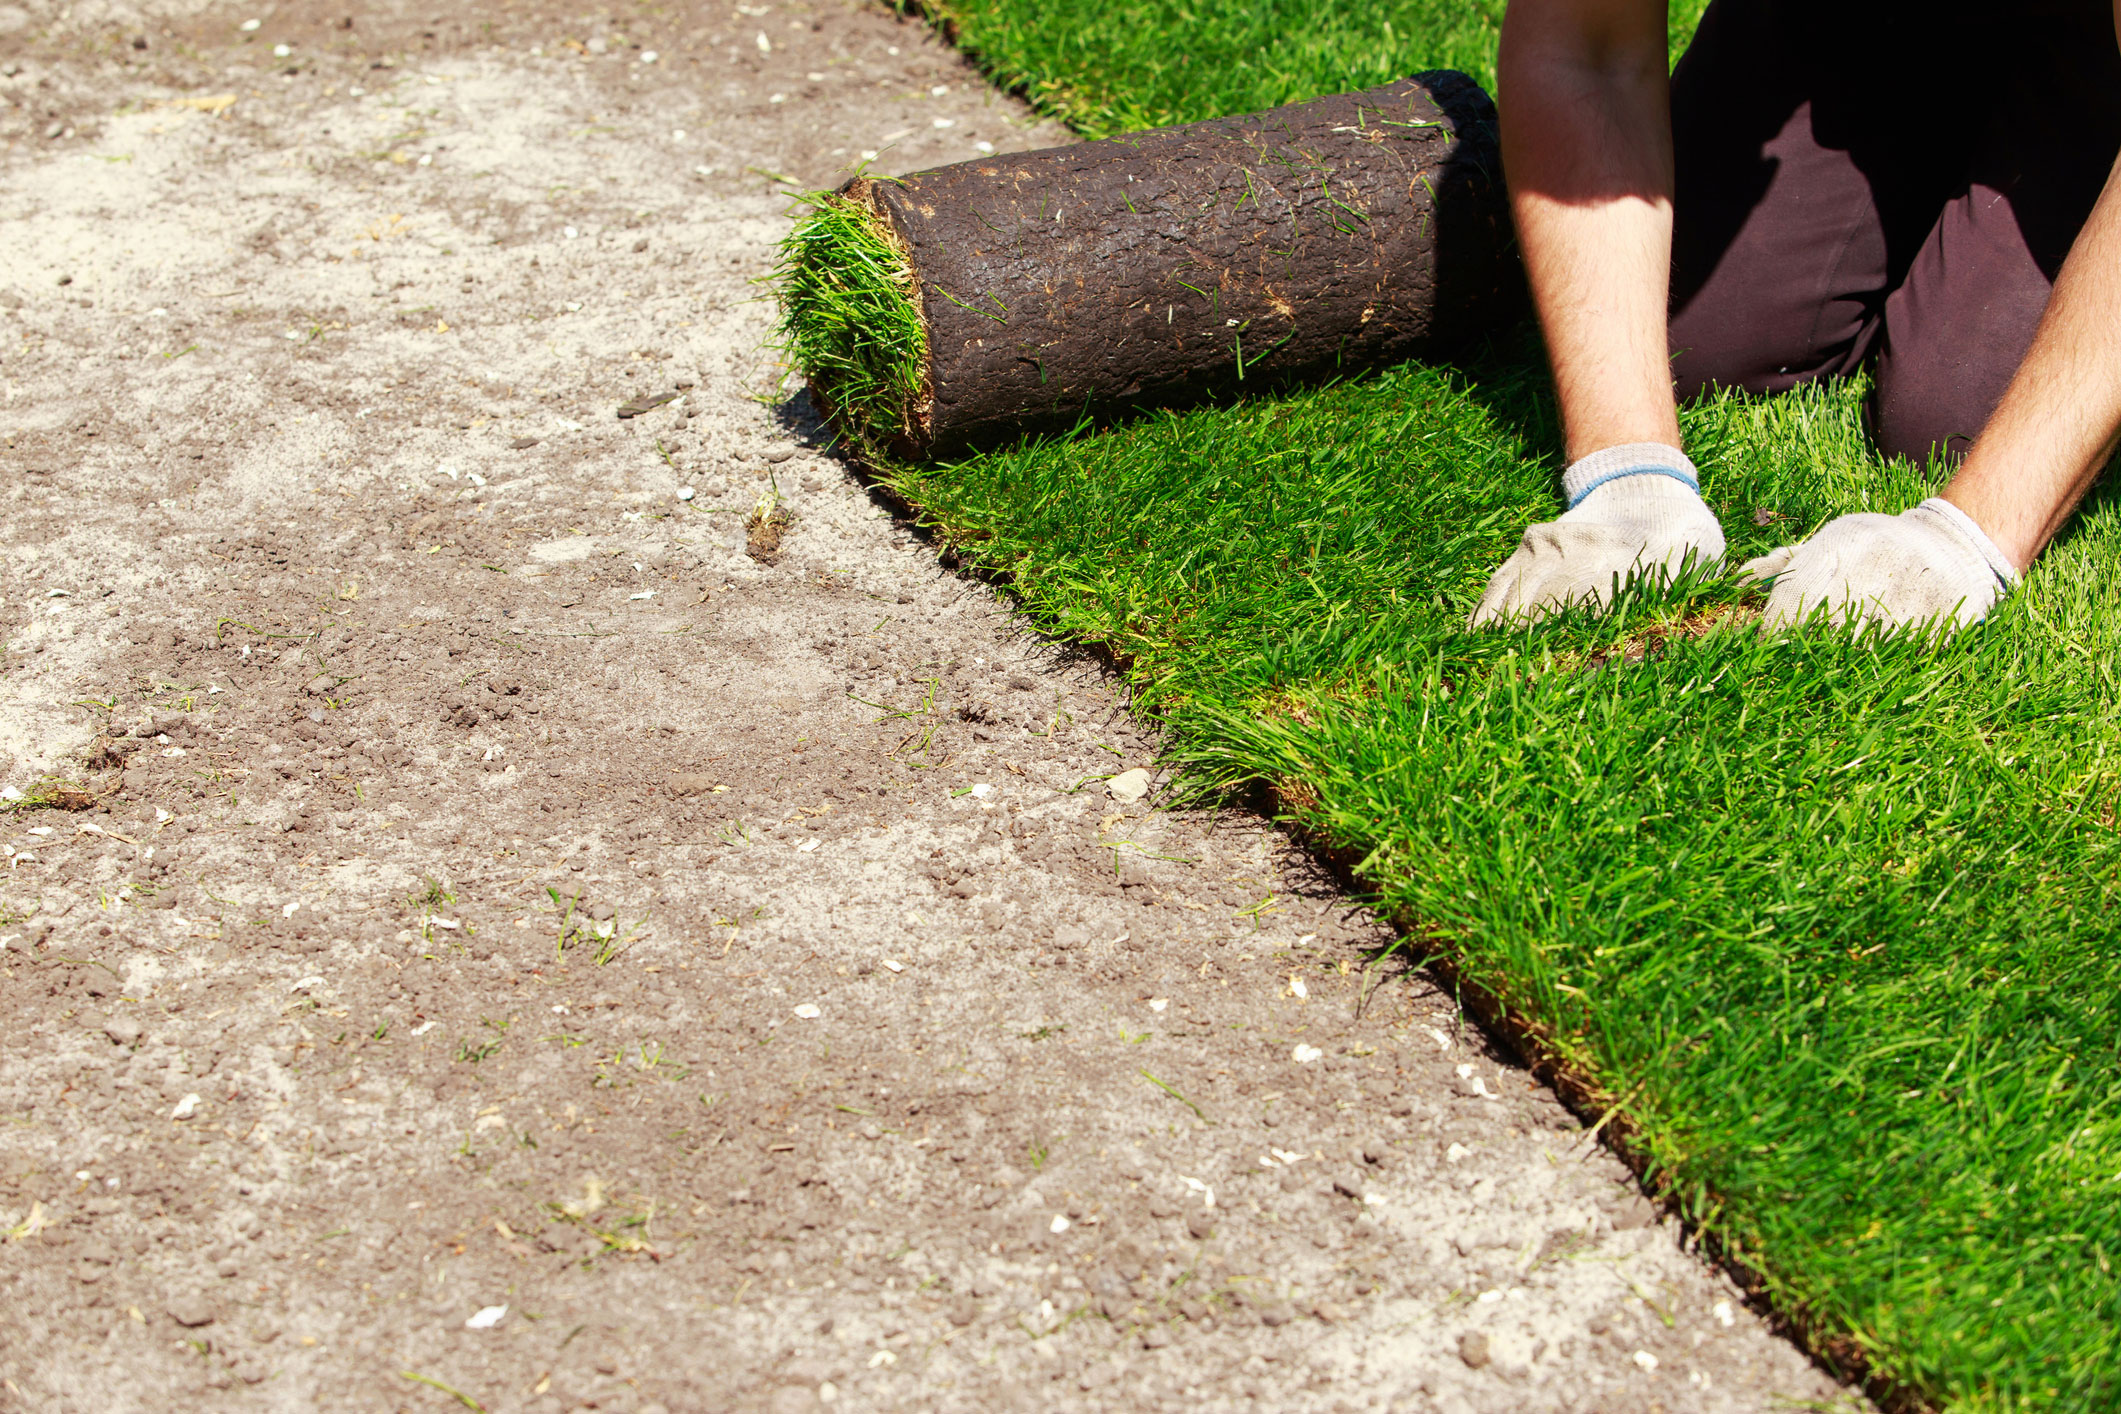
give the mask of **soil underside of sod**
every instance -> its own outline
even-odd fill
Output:
[[[2114,823],[2121,506],[2101,494],[1983,629],[1942,648],[1817,632],[1764,638],[1741,592],[1721,582],[1638,599],[1604,621],[1574,616],[1527,633],[1469,635],[1461,628],[1481,584],[1527,523],[1554,515],[1558,437],[1533,341],[1521,331],[1458,368],[1407,367],[1335,387],[1166,417],[954,464],[887,473],[968,564],[1009,576],[1028,613],[1050,633],[1115,651],[1202,788],[1269,782],[1297,822],[1348,855],[1384,905],[1623,1118],[1645,1169],[1822,1346],[1855,1351],[1897,1396],[1967,1409],[2108,1409],[2121,1390],[2116,1015],[2121,956],[2109,918],[2121,859]],[[1091,133],[1255,109],[1449,64],[1490,83],[1497,4],[1267,5],[1234,17],[1174,4],[1022,6],[984,0],[930,11],[996,75]],[[1934,488],[1932,474],[1877,459],[1860,432],[1858,387],[1692,407],[1685,429],[1737,563],[1847,510],[1901,510]],[[1675,44],[1700,7],[1675,6]]]

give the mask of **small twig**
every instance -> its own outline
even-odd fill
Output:
[[[401,1377],[436,1389],[452,1397],[467,1408],[486,1414],[485,1406],[470,1396],[434,1378],[410,1370],[400,1371]]]
[[[1370,996],[1374,994],[1381,972],[1382,965],[1404,946],[1407,939],[1403,936],[1394,940],[1392,944],[1366,963],[1363,972],[1363,985],[1360,990],[1355,1015],[1356,1020],[1361,1020]]]
[[[78,965],[94,966],[103,969],[113,977],[123,981],[119,974],[109,964],[93,958],[77,958],[69,956],[55,954],[51,960],[57,962]]]
[[[1200,1107],[1171,1085],[1144,1069],[1140,1069],[1138,1073],[1160,1089],[1187,1106],[1205,1123],[1213,1123]]]

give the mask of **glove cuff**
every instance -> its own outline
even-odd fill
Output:
[[[1657,475],[1680,481],[1698,495],[1700,490],[1699,472],[1689,458],[1679,449],[1663,443],[1645,442],[1609,447],[1579,459],[1566,470],[1562,481],[1568,509],[1574,509],[1592,492],[1608,482],[1635,475]]]
[[[1931,497],[1920,503],[1920,508],[1931,512],[1942,520],[1977,552],[2006,590],[2015,586],[2021,577],[2014,564],[1999,550],[1975,521],[1956,505],[1941,497]]]

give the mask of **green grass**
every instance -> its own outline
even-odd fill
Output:
[[[1459,368],[1407,366],[1329,388],[1177,415],[890,476],[965,561],[1009,576],[1027,614],[1051,635],[1114,647],[1196,789],[1274,784],[1293,819],[1348,855],[1418,950],[1446,957],[1596,1092],[1618,1100],[1649,1176],[1821,1338],[1845,1340],[1900,1390],[1964,1411],[2121,1408],[2121,953],[2112,911],[2120,901],[2121,505],[2103,492],[1983,628],[1942,646],[1820,631],[1761,636],[1747,593],[1727,580],[1632,596],[1609,618],[1572,614],[1525,632],[1465,633],[1465,614],[1526,523],[1555,515],[1560,442],[1533,338],[1520,330]],[[1444,62],[1490,79],[1495,6],[1392,4],[976,2],[948,11],[983,62],[1086,130],[1267,106]],[[1877,459],[1861,434],[1858,387],[1720,400],[1686,410],[1685,433],[1738,562],[1850,509],[1903,509],[1934,487],[1930,472]]]
[[[2121,1149],[2116,1057],[2121,960],[2110,919],[2121,871],[2113,820],[2121,704],[2111,665],[2121,654],[2121,512],[2103,500],[1985,628],[1941,650],[1821,633],[1764,637],[1729,582],[1517,634],[1463,632],[1481,583],[1527,521],[1553,514],[1553,428],[1522,355],[1466,373],[1417,367],[1282,400],[1174,416],[895,478],[966,559],[1010,575],[1025,609],[1049,634],[1114,645],[1197,785],[1277,784],[1300,823],[1353,854],[1381,901],[1607,1096],[1623,1096],[1652,1180],[1766,1279],[1779,1304],[1857,1342],[1884,1376],[1969,1409],[2111,1408],[2116,1398]],[[1928,492],[1915,469],[1870,458],[1851,396],[1809,393],[1690,409],[1686,430],[1738,560],[1845,509],[1902,509]]]
[[[1090,0],[923,0],[923,11],[949,29],[994,79],[1093,138],[1148,127],[1256,111],[1325,94],[1375,87],[1423,70],[1455,67],[1495,92],[1494,56],[1505,0]],[[1675,51],[1689,34],[1708,0],[1672,0],[1670,27]]]
[[[781,351],[832,401],[840,428],[868,455],[879,455],[898,436],[911,430],[927,394],[927,330],[920,311],[918,286],[905,253],[866,205],[831,193],[816,193],[800,198],[806,209],[782,243],[772,279],[780,302]]]

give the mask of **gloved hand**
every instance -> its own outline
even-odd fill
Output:
[[[1773,579],[1763,625],[1770,628],[1804,619],[1817,605],[1827,604],[1832,624],[1875,623],[1891,631],[1949,617],[1953,629],[1977,623],[2019,579],[2016,568],[1968,515],[1942,497],[1934,497],[1896,516],[1862,512],[1833,519],[1800,544],[1786,545],[1748,562],[1741,573],[1756,579]]]
[[[1570,507],[1557,520],[1528,527],[1517,550],[1496,570],[1470,620],[1469,628],[1496,622],[1530,623],[1563,604],[1588,602],[1604,608],[1617,576],[1622,583],[1643,574],[1672,574],[1692,552],[1703,570],[1721,562],[1726,543],[1718,521],[1700,497],[1698,473],[1689,459],[1676,448],[1658,443],[1635,443],[1605,449],[1572,463],[1563,480]]]

